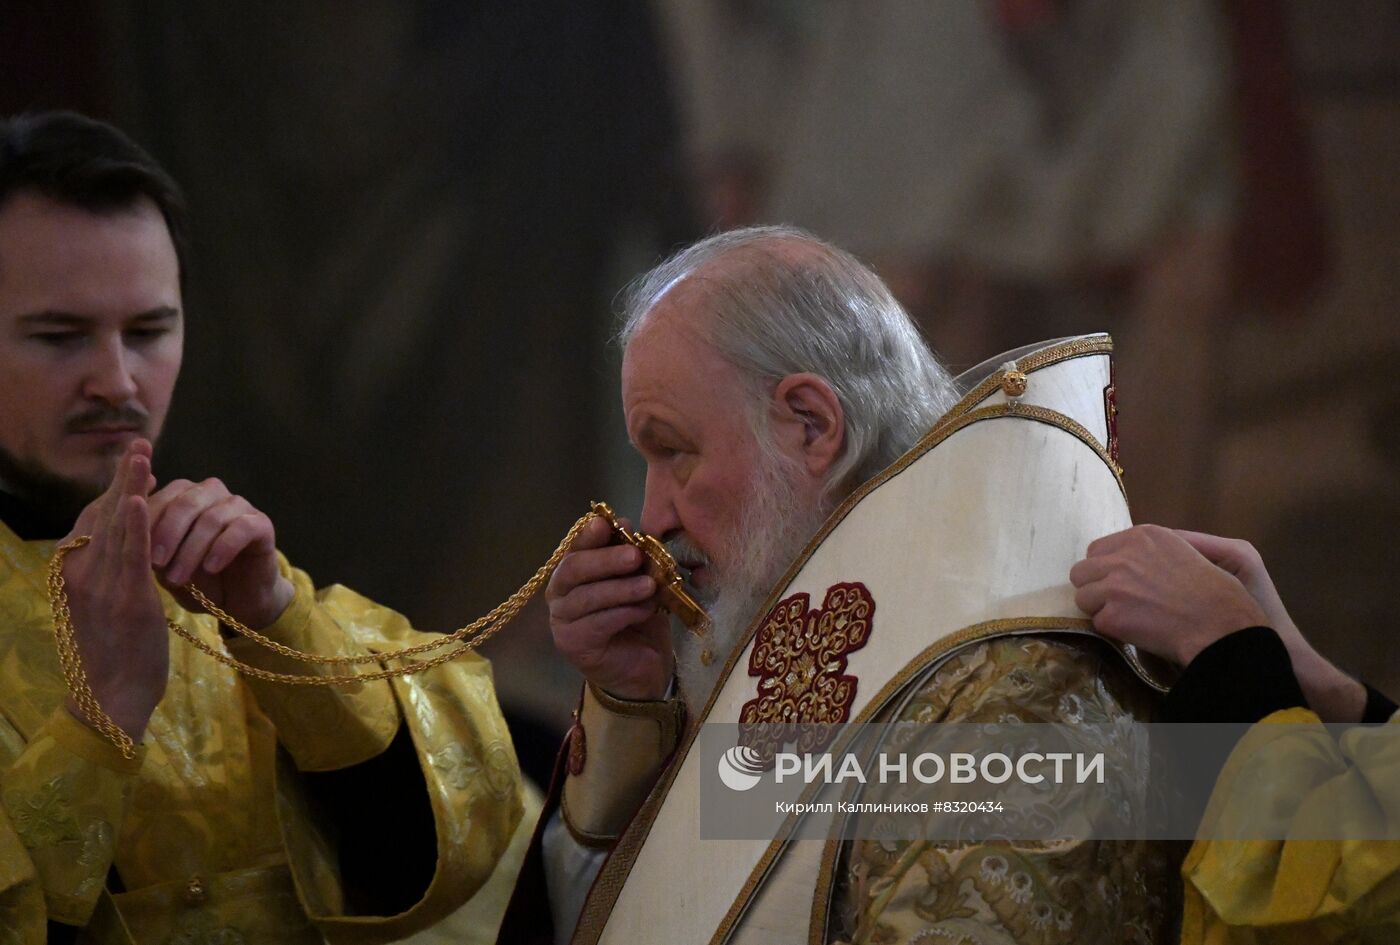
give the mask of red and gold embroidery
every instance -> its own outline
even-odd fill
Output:
[[[1118,419],[1118,409],[1116,401],[1116,388],[1112,363],[1110,360],[1109,369],[1109,383],[1103,391],[1105,409],[1107,436],[1106,451],[1116,471],[1121,475],[1122,469],[1119,460]]]
[[[568,740],[567,770],[569,774],[576,777],[582,775],[585,767],[587,753],[585,732],[580,720],[576,720],[570,730]]]
[[[821,607],[809,610],[810,595],[800,592],[776,604],[757,635],[748,665],[748,674],[758,677],[757,697],[743,705],[740,716],[740,745],[755,749],[765,767],[785,744],[794,744],[798,753],[820,750],[834,734],[834,727],[848,721],[857,689],[857,676],[845,674],[848,655],[866,645],[872,629],[875,601],[863,583],[838,583],[829,588]]]

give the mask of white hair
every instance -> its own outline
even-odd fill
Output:
[[[767,430],[769,400],[778,381],[789,374],[809,372],[823,378],[837,395],[845,416],[845,448],[827,475],[827,495],[840,497],[897,459],[957,400],[954,382],[927,346],[914,323],[878,277],[853,256],[793,226],[759,226],[726,231],[685,248],[638,279],[627,291],[620,340],[624,348],[668,292],[680,283],[701,284],[707,317],[695,327],[755,388],[755,404],[749,418],[760,445],[772,449]]]

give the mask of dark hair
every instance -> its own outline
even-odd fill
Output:
[[[155,203],[163,215],[177,255],[182,283],[185,279],[187,242],[185,199],[172,177],[143,149],[117,128],[72,112],[50,111],[0,118],[0,208],[13,194],[31,190],[49,199],[98,213],[129,208],[145,196]]]

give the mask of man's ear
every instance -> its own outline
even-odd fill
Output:
[[[811,475],[819,479],[824,477],[831,466],[841,454],[844,443],[844,413],[838,397],[829,384],[820,376],[808,373],[786,375],[779,382],[773,395],[777,424],[787,431],[785,439]]]

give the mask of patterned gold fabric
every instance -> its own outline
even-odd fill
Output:
[[[0,945],[44,943],[46,918],[87,927],[85,942],[170,945],[287,945],[387,941],[415,932],[459,906],[490,876],[521,816],[519,771],[485,661],[472,655],[407,680],[369,682],[353,689],[252,684],[172,637],[170,680],[135,761],[128,762],[99,736],[67,714],[43,580],[52,542],[23,543],[0,525]],[[299,795],[296,770],[336,770],[382,753],[406,722],[419,756],[436,822],[439,858],[427,895],[406,913],[393,917],[344,916],[333,841],[318,832]],[[399,615],[339,586],[316,592],[308,577],[283,564],[296,589],[295,601],[266,633],[292,646],[321,653],[381,652],[424,639]],[[222,645],[214,618],[185,612],[162,591],[166,612],[214,646]],[[240,648],[238,656],[269,668],[291,669],[272,654]],[[393,798],[366,798],[365,817],[393,817]],[[125,890],[114,895],[105,886],[113,864]]]
[[[882,945],[1143,945],[1170,941],[1163,923],[1175,910],[1173,869],[1163,844],[1115,840],[967,845],[892,840],[856,840],[845,846],[838,863],[831,940],[840,943],[878,943]],[[1094,640],[1024,636],[998,638],[961,650],[936,670],[898,714],[901,721],[1106,723],[1149,716],[1148,692],[1106,646]],[[1069,783],[1038,799],[1047,816],[1098,818],[1120,816],[1111,806],[1122,805],[1128,816],[1149,797],[1146,766],[1115,755],[1115,747],[1100,740],[1086,741],[1083,751],[1104,751],[1107,783],[1090,791]],[[938,800],[959,800],[952,787],[941,785]],[[878,823],[862,827],[858,836],[880,836]],[[987,800],[986,787],[964,799]],[[950,746],[949,750],[971,750],[977,746]]]
[[[1250,731],[1233,752],[1216,785],[1202,825],[1202,835],[1218,839],[1196,841],[1183,866],[1186,889],[1182,941],[1184,945],[1377,945],[1400,941],[1400,840],[1230,839],[1263,836],[1325,836],[1339,816],[1346,818],[1355,836],[1395,836],[1400,828],[1400,715],[1379,730],[1355,729],[1336,740],[1318,725],[1318,716],[1302,708],[1276,712]]]

